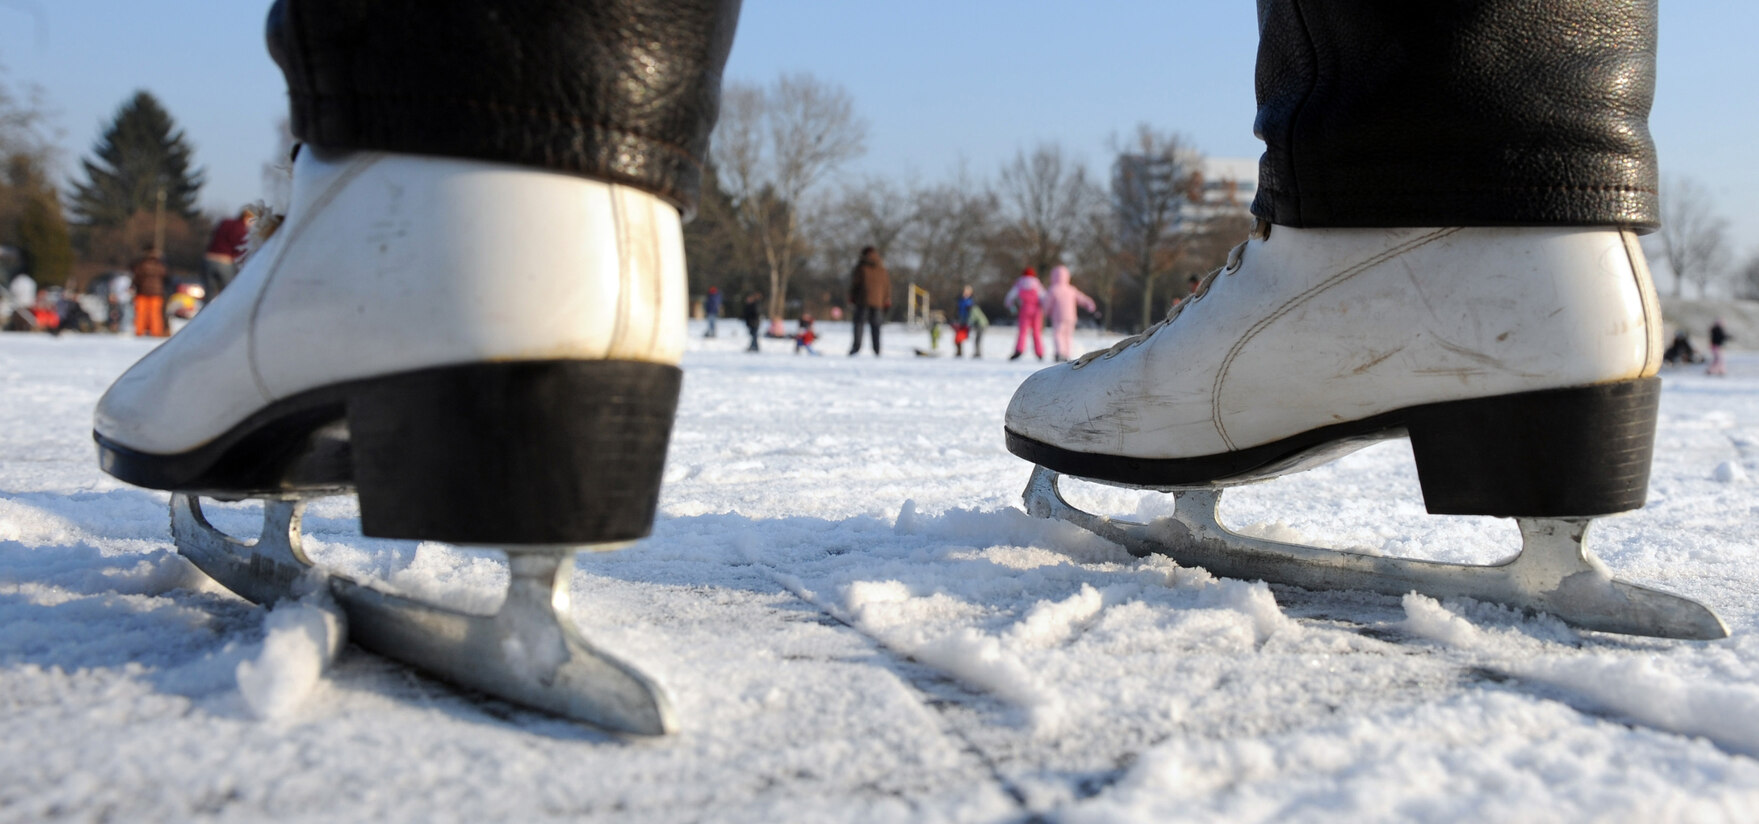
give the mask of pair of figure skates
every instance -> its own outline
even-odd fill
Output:
[[[518,166],[441,157],[307,150],[297,159],[289,211],[215,303],[119,379],[97,406],[95,436],[103,469],[130,483],[172,491],[173,532],[179,550],[226,587],[259,604],[290,596],[309,573],[298,530],[304,499],[354,491],[366,534],[500,547],[511,559],[509,595],[497,615],[470,615],[401,598],[335,576],[327,579],[360,645],[472,688],[610,729],[659,735],[677,726],[662,689],[636,669],[592,647],[566,618],[570,559],[579,549],[635,540],[650,530],[680,383],[686,294],[679,210],[641,189]],[[1025,497],[1033,515],[1068,519],[1141,553],[1159,552],[1219,574],[1302,586],[1470,597],[1548,613],[1586,629],[1680,638],[1724,637],[1721,621],[1699,603],[1615,580],[1585,547],[1591,519],[1644,503],[1659,393],[1660,313],[1645,261],[1631,233],[1614,228],[1300,229],[1261,223],[1193,297],[1145,333],[1028,378],[1006,410],[1008,448],[1037,465]],[[1430,512],[1515,517],[1524,538],[1520,554],[1500,566],[1474,567],[1358,555],[1247,538],[1221,527],[1213,511],[1223,489],[1313,467],[1380,438],[1409,436]],[[1074,510],[1056,491],[1060,475],[1176,494],[1174,523],[1130,524]],[[204,520],[198,496],[266,499],[264,534],[252,543],[222,535]]]

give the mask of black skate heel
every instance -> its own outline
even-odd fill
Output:
[[[634,540],[650,533],[682,378],[678,367],[643,361],[554,361],[486,363],[435,368],[381,378],[357,386],[348,396],[346,413],[363,533],[372,536],[500,546],[527,544],[578,545]]]
[[[1596,516],[1637,509],[1645,503],[1661,386],[1660,378],[1653,377],[1615,383],[1435,404],[1408,410],[1406,420],[1426,507],[1433,514],[1560,518]]]

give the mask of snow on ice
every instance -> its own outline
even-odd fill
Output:
[[[1038,363],[912,358],[909,333],[889,326],[886,357],[791,357],[785,340],[750,356],[741,337],[693,338],[655,535],[623,551],[582,555],[575,567],[572,614],[589,638],[657,675],[671,690],[684,730],[669,739],[620,738],[453,689],[347,646],[332,611],[314,600],[257,609],[212,584],[172,550],[165,495],[114,483],[94,465],[89,410],[111,379],[152,345],[126,338],[1,335],[0,340],[0,820],[371,820],[1256,821],[1703,821],[1759,819],[1758,499],[1746,479],[1759,465],[1759,356],[1735,353],[1727,379],[1668,371],[1649,507],[1596,523],[1590,543],[1619,576],[1703,600],[1731,625],[1731,639],[1702,643],[1608,636],[1482,603],[1306,591],[1226,579],[1126,552],[1073,526],[1029,518],[1018,505],[1030,467],[1003,448],[1000,419],[1011,391]],[[1511,522],[1424,514],[1407,445],[1378,445],[1317,470],[1229,492],[1223,518],[1251,534],[1384,554],[1488,564],[1511,554],[1519,541]],[[414,596],[492,611],[507,581],[506,563],[493,551],[361,538],[352,500],[334,497],[308,507],[305,546],[321,563]],[[1080,507],[1144,520],[1168,514],[1164,497],[1071,482],[1064,490]],[[248,502],[207,507],[217,527],[253,537],[261,507]],[[829,352],[849,332],[823,323]]]

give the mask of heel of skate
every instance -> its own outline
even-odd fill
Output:
[[[364,385],[348,399],[347,420],[352,443],[353,478],[360,500],[363,533],[371,536],[492,545],[607,543],[641,538],[650,531],[682,378],[678,367],[645,362],[569,360],[470,364],[389,376]]]
[[[575,547],[528,547],[509,553],[510,579],[506,598],[496,615],[469,614],[392,595],[338,576],[318,574],[301,547],[300,525],[304,502],[293,498],[264,501],[264,529],[258,540],[247,542],[225,535],[208,523],[195,496],[175,493],[172,498],[172,533],[180,552],[206,574],[248,600],[265,605],[300,594],[301,586],[326,585],[347,616],[349,638],[361,647],[426,671],[444,680],[534,708],[615,731],[660,736],[678,728],[669,697],[656,681],[623,661],[592,646],[569,620],[569,581]]]
[[[1516,518],[1523,538],[1520,554],[1499,564],[1476,566],[1367,555],[1262,539],[1236,533],[1221,524],[1217,514],[1222,488],[1175,489],[1174,517],[1151,524],[1134,523],[1088,513],[1069,504],[1058,491],[1058,473],[1037,466],[1024,493],[1025,510],[1035,517],[1065,520],[1116,543],[1138,557],[1161,554],[1184,566],[1201,567],[1218,576],[1285,584],[1314,590],[1357,589],[1395,595],[1416,592],[1438,598],[1464,597],[1552,615],[1570,625],[1589,630],[1658,637],[1703,640],[1727,637],[1728,629],[1712,611],[1694,600],[1614,579],[1587,547],[1588,518]]]
[[[1645,502],[1660,393],[1660,378],[1650,378],[1594,386],[1534,392],[1430,405],[1410,410],[1407,425],[1426,505],[1430,513],[1511,517],[1587,517],[1639,509]]]

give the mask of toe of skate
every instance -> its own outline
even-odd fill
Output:
[[[172,498],[172,532],[180,552],[222,585],[253,602],[267,604],[301,594],[301,586],[327,585],[347,615],[351,639],[366,649],[426,671],[442,679],[541,710],[619,732],[661,736],[677,729],[669,698],[657,682],[621,660],[593,647],[567,618],[573,546],[509,554],[510,583],[504,604],[495,615],[468,614],[392,595],[341,577],[317,572],[299,543],[303,500],[269,500],[264,502],[264,532],[255,542],[240,541],[217,530],[205,519],[197,497],[177,493]]]
[[[1175,489],[1175,516],[1153,524],[1133,523],[1085,512],[1069,504],[1059,493],[1057,472],[1036,466],[1023,497],[1029,515],[1068,521],[1123,546],[1134,555],[1162,554],[1183,565],[1202,567],[1219,576],[1284,584],[1315,590],[1358,589],[1397,595],[1414,592],[1439,598],[1464,597],[1550,614],[1573,626],[1596,631],[1669,638],[1704,640],[1727,637],[1729,631],[1717,615],[1697,601],[1615,579],[1585,546],[1590,519],[1517,518],[1524,542],[1520,554],[1500,564],[1475,566],[1368,555],[1254,538],[1229,531],[1216,517],[1221,488]]]

